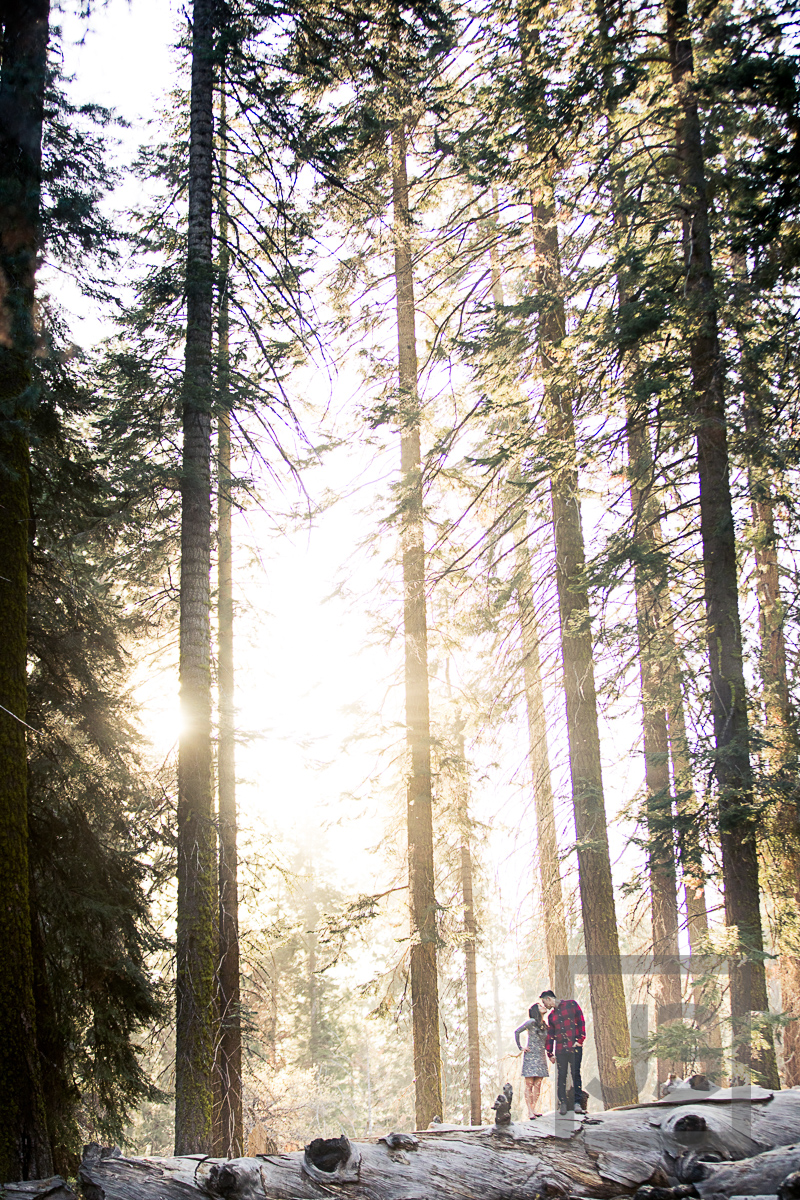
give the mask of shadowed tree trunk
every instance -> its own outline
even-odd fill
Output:
[[[659,508],[653,493],[654,465],[646,420],[637,413],[632,391],[642,376],[638,352],[635,348],[629,360],[627,427],[632,510],[634,521],[634,569],[645,753],[650,886],[654,952],[668,969],[657,974],[656,1025],[681,1013],[681,983],[677,961],[679,928],[677,881],[674,861],[675,833],[682,873],[691,949],[705,949],[708,935],[702,856],[697,825],[697,809],[684,719],[682,689]],[[603,72],[611,136],[615,139],[614,51],[609,34],[610,21],[604,0],[597,0],[596,9],[604,55]],[[614,220],[623,252],[629,229],[621,200],[625,166],[621,162],[611,174]],[[616,272],[621,311],[629,306],[624,266]],[[658,1061],[658,1080],[679,1066],[676,1062]],[[694,988],[695,1018],[703,1016],[702,991]],[[718,1027],[715,1023],[709,1034],[714,1045],[720,1044]]]
[[[719,345],[717,302],[714,287],[711,242],[702,135],[696,97],[693,88],[693,58],[686,0],[666,0],[666,33],[677,108],[676,152],[683,219],[685,272],[684,291],[687,307],[700,492],[700,518],[712,711],[715,735],[715,773],[718,795],[726,923],[737,934],[740,953],[731,959],[730,990],[736,1056],[745,1074],[751,1070],[768,1087],[780,1086],[771,1040],[763,1049],[754,1047],[750,1035],[751,1011],[768,1011],[759,897],[758,863],[749,746],[748,714],[743,665],[734,526],[731,501],[724,389],[724,365]]]
[[[0,615],[3,633],[0,643],[0,858],[3,862],[0,889],[0,935],[3,947],[3,967],[0,985],[0,1182],[48,1176],[52,1171],[36,1035],[28,856],[27,769],[25,722],[27,707],[27,599],[30,504],[28,424],[34,399],[31,388],[33,356],[35,352],[34,293],[36,262],[40,244],[40,190],[42,129],[49,29],[48,0],[10,0],[2,6],[2,62],[0,66],[0,512]]]
[[[213,0],[194,0],[192,24],[192,64],[189,162],[189,210],[186,291],[187,316],[184,383],[182,396],[183,454],[181,485],[180,681],[182,726],[179,748],[178,843],[178,891],[176,965],[175,1153],[209,1153],[212,1147],[213,1071],[215,1020],[216,917],[217,897],[212,784],[210,635],[210,560],[211,538],[210,437],[213,271],[212,256]]]
[[[443,1117],[437,969],[437,908],[434,885],[430,730],[422,484],[414,295],[410,229],[405,127],[402,120],[395,127],[391,137],[394,240],[398,346],[398,408],[401,437],[401,514],[404,602],[406,726],[410,763],[407,793],[409,891],[411,934],[410,969],[415,1082],[415,1115],[417,1127],[425,1129],[434,1116]]]
[[[238,921],[238,879],[233,636],[231,450],[229,330],[227,184],[227,161],[224,76],[220,84],[219,217],[220,263],[217,378],[219,407],[218,424],[218,687],[219,718],[218,769],[219,869],[219,942],[218,995],[220,1024],[216,1068],[219,1080],[220,1103],[216,1115],[215,1152],[226,1157],[239,1157],[243,1152],[241,1008]]]

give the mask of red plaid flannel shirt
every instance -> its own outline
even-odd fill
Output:
[[[549,1012],[546,1050],[548,1054],[575,1047],[576,1041],[585,1039],[585,1024],[583,1012],[576,1001],[569,999],[565,999],[558,1002]]]

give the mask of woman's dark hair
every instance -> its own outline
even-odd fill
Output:
[[[543,1027],[544,1024],[541,1012],[537,1004],[535,1002],[529,1009],[529,1018],[534,1020],[539,1028]]]

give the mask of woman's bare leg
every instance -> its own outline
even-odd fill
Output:
[[[543,1077],[533,1077],[528,1081],[532,1085],[531,1090],[531,1098],[529,1102],[529,1115],[541,1115],[540,1102],[540,1097]]]
[[[536,1105],[536,1098],[534,1095],[534,1086],[537,1081],[534,1077],[523,1077],[524,1089],[524,1093],[529,1119],[536,1115],[535,1111]],[[542,1082],[539,1079],[539,1084]]]

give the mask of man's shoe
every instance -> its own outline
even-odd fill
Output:
[[[586,1115],[586,1111],[581,1105],[576,1103],[574,1107],[574,1113],[581,1115]]]
[[[567,1115],[568,1107],[566,1101],[561,1101],[559,1109],[560,1115]]]

